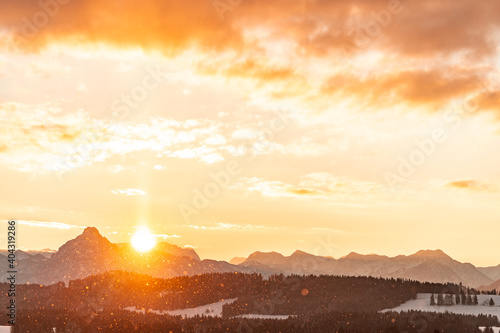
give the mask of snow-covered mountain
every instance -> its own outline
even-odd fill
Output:
[[[128,244],[114,244],[100,234],[96,228],[89,227],[84,230],[82,234],[62,245],[57,252],[53,253],[50,258],[36,255],[30,255],[21,251],[17,251],[18,269],[18,283],[26,283],[49,284],[83,278],[93,274],[97,274],[113,270],[121,270],[138,272],[158,277],[168,277],[199,274],[211,272],[230,272],[239,271],[243,269],[223,261],[201,260],[196,252],[190,248],[182,248],[168,243],[160,243],[151,251],[145,254],[141,254],[136,251]],[[0,267],[6,265],[7,261],[2,259]],[[6,268],[1,271],[6,272]]]
[[[152,251],[141,254],[134,250],[128,243],[118,244],[111,243],[107,238],[102,236],[96,228],[88,227],[80,235],[61,246],[59,250],[48,255],[33,252],[17,251],[18,283],[27,283],[50,284],[78,279],[112,270],[122,270],[142,273],[157,277],[167,278],[175,276],[192,275],[213,272],[235,272],[260,273],[264,275],[270,275],[278,273],[289,274],[321,274],[355,276],[368,276],[392,278],[402,278],[423,281],[444,283],[448,282],[459,283],[473,287],[493,285],[499,275],[500,266],[479,268],[469,263],[462,263],[453,259],[440,250],[423,250],[408,256],[387,257],[373,254],[367,255],[352,253],[338,259],[314,255],[298,250],[288,257],[276,252],[254,252],[247,258],[235,258],[230,262],[210,260],[202,260],[192,248],[183,248],[167,243],[158,243]],[[7,260],[5,255],[0,254],[0,279],[5,280]]]
[[[344,257],[337,259],[329,257],[315,256],[299,250],[287,257],[275,252],[266,253],[260,252],[253,253],[239,265],[248,268],[252,268],[263,273],[276,272],[287,274],[327,274],[357,276],[370,276],[392,278],[402,278],[423,281],[444,283],[449,282],[457,283],[461,282],[465,285],[474,287],[491,284],[494,280],[470,263],[462,263],[453,259],[440,250],[422,250],[408,256],[387,257],[373,254],[363,255],[353,252]]]

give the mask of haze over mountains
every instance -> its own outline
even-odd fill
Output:
[[[364,255],[353,253],[338,259],[313,255],[299,250],[288,257],[276,252],[254,252],[247,258],[234,258],[230,262],[201,259],[192,248],[183,248],[166,243],[158,243],[153,250],[144,254],[138,253],[128,243],[114,244],[100,234],[96,228],[87,227],[82,234],[66,243],[51,255],[17,251],[18,267],[18,283],[26,283],[49,284],[83,278],[87,276],[113,270],[120,270],[137,272],[163,278],[185,275],[193,275],[212,272],[256,272],[264,275],[279,274],[317,274],[395,278],[401,278],[429,282],[447,283],[445,282],[461,283],[471,287],[489,289],[500,288],[500,266],[479,268],[469,263],[462,263],[453,259],[440,250],[422,250],[412,255],[391,257],[376,255]],[[0,265],[2,272],[6,272],[7,259],[4,254],[0,254]]]
[[[297,251],[287,257],[275,252],[266,253],[255,252],[238,265],[264,272],[277,272],[287,274],[297,273],[302,274],[320,274],[381,277],[390,278],[400,278],[432,282],[444,283],[448,282],[457,283],[461,282],[465,285],[473,287],[487,286],[495,282],[500,272],[500,266],[483,268],[478,268],[469,263],[462,263],[453,259],[441,250],[422,250],[412,255],[391,257],[376,255],[364,255],[353,253],[339,259],[328,257],[319,257],[301,251]]]
[[[89,227],[84,230],[82,234],[64,244],[48,258],[41,256],[33,256],[18,250],[18,283],[26,283],[49,284],[83,278],[93,274],[97,274],[113,270],[120,270],[137,272],[153,276],[166,278],[175,276],[200,274],[210,272],[230,272],[235,271],[235,267],[229,263],[212,260],[201,260],[195,251],[190,248],[183,248],[166,243],[157,243],[154,249],[145,254],[141,254],[132,248],[129,243],[114,244],[100,234],[96,228]],[[2,272],[6,272],[7,257],[0,257]]]

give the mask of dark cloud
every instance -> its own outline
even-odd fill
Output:
[[[258,37],[247,38],[250,31],[259,31],[265,38],[291,41],[299,47],[293,57],[329,57],[340,52],[348,55],[374,50],[382,52],[384,59],[401,59],[415,64],[413,68],[395,70],[388,74],[374,67],[368,78],[342,72],[325,84],[321,93],[330,94],[340,93],[360,97],[367,103],[400,103],[424,105],[433,109],[440,108],[453,98],[461,98],[482,88],[480,78],[494,66],[485,59],[497,52],[497,37],[500,24],[500,1],[448,0],[296,0],[243,0],[239,3],[221,0],[217,3],[229,4],[222,16],[212,1],[151,0],[146,2],[103,0],[0,0],[2,7],[0,14],[0,29],[11,31],[22,37],[24,50],[36,50],[54,42],[81,44],[94,44],[103,43],[121,48],[138,47],[162,51],[166,54],[174,54],[196,46],[217,64],[217,51],[230,50],[236,56],[223,65],[201,64],[198,69],[207,74],[219,74],[229,77],[255,78],[262,83],[282,81],[288,83],[273,93],[279,99],[311,86],[285,58],[280,66],[271,63]],[[499,93],[491,92],[476,98],[481,109],[498,110]],[[437,68],[438,62],[445,63],[454,57],[459,60],[449,63],[446,68]],[[479,63],[484,66],[477,71]]]
[[[195,46],[214,49],[237,47],[240,36],[232,27],[229,20],[221,20],[214,9],[211,1],[196,1],[196,3],[177,0],[155,0],[143,2],[128,0],[119,1],[105,0],[101,1],[79,0],[42,0],[38,1],[24,0],[3,0],[0,15],[0,24],[20,37],[22,47],[26,48],[37,49],[51,42],[84,43],[107,43],[120,47],[141,47],[145,49],[158,49],[167,53]]]
[[[214,49],[241,46],[243,30],[256,27],[263,28],[279,37],[296,41],[306,52],[324,53],[350,45],[359,44],[368,37],[369,41],[362,46],[373,44],[391,51],[411,56],[431,56],[459,51],[464,51],[479,56],[489,54],[496,49],[495,30],[500,24],[500,3],[496,1],[479,2],[471,0],[453,1],[424,0],[420,1],[398,0],[300,0],[291,2],[283,0],[246,0],[236,3],[220,1],[229,4],[222,17],[212,1],[198,0],[189,1],[173,0],[155,0],[144,2],[128,0],[119,1],[109,0],[94,1],[88,0],[2,0],[0,18],[3,27],[16,31],[22,35],[27,31],[26,22],[31,22],[39,31],[28,40],[31,45],[39,46],[54,40],[70,40],[74,42],[102,42],[113,43],[119,46],[136,46],[169,50],[196,45]],[[43,16],[48,16],[46,24]]]

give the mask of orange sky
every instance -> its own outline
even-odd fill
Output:
[[[311,253],[339,257],[352,251],[393,255],[440,248],[457,259],[480,265],[499,265],[498,251],[500,180],[499,130],[500,74],[499,49],[500,3],[493,1],[422,1],[374,0],[328,1],[240,0],[197,1],[153,0],[148,2],[96,0],[3,1],[0,17],[0,175],[4,191],[0,195],[0,220],[21,219],[19,245],[30,249],[56,248],[91,224],[113,242],[126,242],[137,227],[146,224],[159,238],[181,246],[193,246],[202,257],[228,260],[234,256],[245,256],[256,250],[291,253],[298,248]]]

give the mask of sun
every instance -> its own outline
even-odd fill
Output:
[[[156,242],[154,235],[151,233],[147,227],[139,227],[139,228],[133,236],[132,235],[131,242],[132,245],[137,251],[142,252],[146,252],[150,250],[155,246]]]

